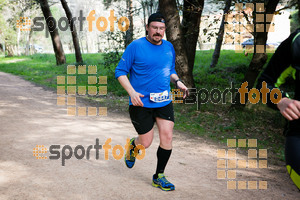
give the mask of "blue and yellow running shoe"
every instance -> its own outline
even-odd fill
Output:
[[[164,174],[163,173],[159,173],[157,179],[153,178],[155,177],[153,176],[152,186],[159,188],[160,188],[165,191],[170,191],[175,190],[175,186],[167,180]]]
[[[126,151],[124,158],[126,166],[129,168],[132,168],[134,166],[136,158],[135,157],[134,148],[133,148],[129,150],[129,155],[127,155],[128,151]],[[133,146],[133,143],[135,138],[133,138],[131,139],[129,144]],[[126,158],[129,157],[129,159]]]

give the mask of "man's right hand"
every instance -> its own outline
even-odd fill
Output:
[[[135,106],[139,106],[143,107],[144,106],[142,101],[141,101],[140,97],[144,97],[145,96],[135,91],[128,79],[126,75],[121,75],[123,76],[118,77],[118,80],[122,86],[128,93],[131,99],[131,101],[134,107]]]
[[[296,120],[300,118],[300,101],[295,100],[284,97],[280,101],[277,105],[282,115],[287,119],[291,121],[292,120]]]
[[[130,94],[131,101],[134,107],[135,106],[139,106],[143,107],[144,106],[142,100],[141,102],[141,98],[139,97],[143,97],[145,96],[139,93],[134,91],[132,94]]]

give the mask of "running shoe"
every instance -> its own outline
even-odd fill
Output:
[[[127,153],[128,151],[126,151],[124,158],[126,166],[129,168],[132,168],[134,166],[136,158],[135,157],[134,150],[133,148],[129,150],[129,155],[129,159],[127,159]],[[130,141],[130,145],[132,145],[133,147],[133,143],[135,138],[132,138]]]
[[[163,173],[159,173],[157,179],[154,178],[154,174],[153,177],[152,186],[159,188],[165,191],[170,191],[175,190],[175,186],[167,180],[164,174]]]

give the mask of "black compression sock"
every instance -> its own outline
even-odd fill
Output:
[[[156,173],[154,174],[154,178],[157,179],[159,173],[164,173],[164,170],[170,157],[172,150],[173,149],[169,150],[166,150],[162,148],[161,149],[160,145],[157,151],[157,164]]]

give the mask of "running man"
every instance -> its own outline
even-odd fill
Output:
[[[258,80],[257,88],[261,88],[264,80],[267,84],[267,86],[271,91],[275,86],[276,81],[278,85],[278,79],[285,71],[290,65],[294,68],[295,72],[295,94],[293,99],[288,98],[287,94],[283,92],[282,98],[278,104],[276,105],[271,102],[269,95],[267,104],[274,109],[278,109],[281,113],[288,121],[287,127],[285,130],[286,139],[285,150],[285,157],[287,169],[290,176],[296,186],[300,189],[300,28],[293,33],[285,40],[279,46],[269,62],[267,67],[262,74]]]
[[[163,39],[166,27],[164,17],[159,13],[154,13],[148,19],[148,23],[146,26],[147,36],[133,41],[126,49],[115,71],[115,76],[129,95],[129,112],[132,123],[139,136],[131,139],[130,144],[134,147],[128,150],[124,157],[127,168],[133,168],[135,160],[134,148],[138,145],[143,145],[146,149],[151,145],[154,134],[153,128],[155,121],[158,127],[160,142],[157,152],[157,168],[152,180],[152,185],[166,191],[174,190],[176,187],[165,178],[164,171],[172,151],[172,139],[174,123],[174,119],[173,106],[170,97],[170,81],[184,92],[184,99],[188,94],[188,89],[178,77],[175,70],[175,51],[171,43]],[[128,72],[130,75],[130,82],[127,77]]]

